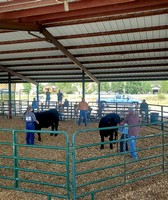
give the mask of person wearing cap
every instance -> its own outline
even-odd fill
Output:
[[[130,126],[128,129],[128,137],[130,140],[129,139],[130,150],[132,158],[136,160],[137,159],[136,144],[136,138],[138,137],[140,129],[140,126],[138,126],[140,123],[140,117],[136,114],[135,114],[133,109],[131,106],[128,110],[128,113],[124,120],[124,123],[127,123],[129,125],[138,125],[136,126]]]
[[[32,107],[30,104],[27,108],[26,112],[24,114],[24,119],[26,122],[26,131],[27,129],[26,136],[26,144],[29,145],[34,145],[34,134],[33,132],[29,132],[29,130],[34,130],[35,128],[35,121],[38,125],[39,123],[36,119],[35,115],[32,111]]]

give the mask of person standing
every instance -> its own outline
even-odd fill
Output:
[[[36,99],[34,98],[33,97],[32,106],[32,111],[34,112],[35,109],[38,109],[38,103]]]
[[[59,89],[59,92],[57,94],[58,100],[58,104],[62,104],[63,94]]]
[[[66,98],[63,105],[63,106],[65,110],[65,106],[68,114],[69,105],[69,102]]]
[[[145,115],[145,121],[148,123],[149,120],[147,119],[149,118],[148,115],[148,103],[147,105],[145,98],[140,105],[140,112],[141,116]]]
[[[29,132],[29,130],[34,130],[35,128],[35,121],[38,125],[39,123],[36,118],[35,115],[31,110],[32,110],[32,106],[29,105],[27,108],[26,112],[24,114],[24,119],[26,122],[26,131],[27,129],[26,136],[26,144],[29,145],[34,145],[34,132]]]
[[[134,112],[133,108],[128,108],[128,115],[125,117],[124,122],[125,123],[127,123],[129,125],[137,125],[135,126],[130,126],[128,129],[128,134],[130,149],[131,154],[132,158],[136,160],[138,157],[137,158],[136,145],[136,140],[139,135],[140,128],[139,123],[140,125],[140,117],[136,114]]]
[[[85,125],[86,127],[88,122],[87,117],[88,107],[88,103],[86,102],[84,98],[83,97],[81,103],[80,101],[78,105],[78,109],[80,112],[79,116],[78,125],[80,125],[82,121],[86,124]],[[83,121],[82,119],[83,117]]]
[[[122,118],[119,124],[119,126],[124,126],[118,129],[118,130],[121,134],[121,136],[120,141],[121,139],[120,144],[120,152],[123,152],[128,151],[128,141],[125,140],[128,138],[128,124],[126,123],[124,123],[124,118]]]
[[[47,89],[46,96],[45,108],[48,107],[49,109],[50,103],[50,98],[51,100],[50,94],[51,96],[49,89]]]

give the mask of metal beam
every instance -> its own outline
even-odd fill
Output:
[[[39,31],[40,29],[40,25],[31,24],[21,23],[12,22],[6,21],[0,21],[0,29],[8,29],[13,30],[28,31]]]
[[[50,41],[63,53],[75,64],[82,70],[94,81],[98,83],[99,81],[84,67],[70,52],[58,41],[52,36],[48,30],[43,27],[42,26],[41,32],[47,39],[48,40]]]
[[[95,53],[83,54],[74,54],[74,56],[79,58],[84,57],[102,56],[119,55],[134,54],[141,53],[158,52],[167,52],[168,50],[168,48],[157,48],[153,49],[146,49],[134,50],[124,51],[120,51],[114,52],[116,51],[110,52],[112,51],[108,52]],[[49,48],[44,48],[28,49],[12,50],[4,51],[0,51],[0,54],[13,54],[24,53],[35,52],[33,53],[47,51],[52,51],[59,50],[55,47],[47,47]],[[21,58],[19,57],[15,58],[11,58],[11,60],[23,60],[27,59],[32,60],[50,58],[66,58],[66,56],[64,55],[58,55],[53,57],[49,56],[50,57],[46,56],[33,57]],[[6,59],[6,61],[9,61],[9,59]],[[0,60],[1,62],[1,58]]]
[[[51,4],[51,1],[50,4],[46,3],[42,5],[38,5],[30,8],[30,4],[29,7],[23,6],[19,10],[11,8],[13,9],[10,11],[8,10],[4,11],[9,7],[3,7],[3,11],[4,12],[0,13],[0,18],[3,19],[10,19],[35,16],[40,15],[50,14],[55,13],[56,15],[61,13],[64,12],[64,4],[56,4],[56,1],[54,4],[56,5]],[[80,10],[89,8],[94,9],[95,7],[110,6],[117,4],[122,5],[120,4],[134,2],[135,0],[93,0],[92,1],[88,0],[89,1],[83,0],[85,1],[81,1],[73,2],[69,3],[70,9],[70,11]],[[160,0],[161,2],[166,0]],[[153,1],[155,0],[151,0],[149,1]],[[45,2],[50,1],[48,0]],[[24,9],[24,13],[23,11]]]
[[[74,25],[88,23],[95,23],[104,21],[108,21],[125,19],[129,19],[134,18],[151,16],[156,15],[167,14],[168,10],[164,8],[167,8],[167,4],[163,4],[162,7],[164,9],[161,9],[161,5],[158,9],[157,6],[155,6],[149,12],[149,8],[148,7],[142,8],[135,8],[134,11],[130,12],[132,11],[130,9],[122,11],[121,12],[120,14],[118,11],[118,14],[112,14],[112,12],[107,12],[95,14],[85,15],[76,17],[66,18],[62,18],[51,20],[47,20],[47,22],[45,25],[45,21],[40,21],[41,23],[47,27],[64,26],[69,25]]]
[[[26,77],[16,72],[14,72],[14,71],[7,68],[3,66],[0,66],[0,69],[9,73],[12,75],[19,77],[21,79],[34,84],[37,85],[38,83],[37,82],[32,80],[32,79]]]

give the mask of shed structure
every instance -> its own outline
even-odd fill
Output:
[[[11,79],[11,83],[30,82],[36,84],[40,82],[82,82],[83,78],[82,71],[85,75],[85,81],[106,82],[110,81],[163,80],[168,80],[168,0],[73,0],[4,0],[0,2],[0,83],[8,83],[9,73]]]

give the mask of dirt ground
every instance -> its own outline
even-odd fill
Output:
[[[168,199],[168,174],[165,173],[130,184],[98,193],[94,196],[96,200],[128,200],[164,200]],[[65,160],[65,152],[58,151],[53,154],[53,150],[31,149],[20,147],[19,152],[19,156],[26,157],[30,157],[52,159],[63,161]],[[10,190],[0,189],[0,200],[47,200],[46,196]],[[98,156],[111,155],[111,152],[116,153],[116,147],[112,150],[109,149],[109,145],[107,143],[104,150],[100,151],[100,146],[95,146],[77,150],[76,160],[91,158]],[[104,178],[113,174],[122,173],[121,167],[114,166],[114,169],[107,169],[83,175],[77,177],[77,183],[81,184],[87,181],[94,181],[98,178]],[[124,157],[123,156],[119,157],[110,156],[110,158],[79,164],[76,169],[78,171],[83,171],[99,167],[107,166],[123,161]],[[96,143],[100,142],[100,139],[98,131],[85,131],[76,135],[76,143],[80,145]],[[27,161],[20,162],[20,167],[27,168],[44,170],[50,167],[50,171],[66,172],[64,168],[60,166],[55,167],[55,166],[44,164],[45,165]],[[25,129],[25,125],[21,118],[9,119],[0,118],[0,128],[7,128],[18,129],[22,130]],[[42,135],[42,143],[38,142],[36,136],[35,143],[38,145],[65,145],[65,137],[58,135],[57,137],[46,135]],[[71,141],[71,139],[74,132],[80,129],[86,129],[84,125],[78,127],[75,120],[71,121],[61,121],[59,127],[59,131],[67,131]],[[157,164],[160,158],[151,159],[129,164],[127,168],[128,172],[132,170],[136,170],[140,168],[144,168],[148,166],[152,163]],[[160,137],[156,138],[146,138],[146,140],[136,142],[138,147],[139,148],[151,147],[161,143]],[[156,166],[146,172],[143,171],[133,175],[131,174],[127,176],[128,180],[138,177],[141,175],[149,175],[161,170],[161,166]],[[29,179],[31,175],[39,181],[44,181],[44,177],[49,182],[55,183],[54,177],[46,176],[41,177],[31,174],[25,172],[20,175],[22,178]],[[142,127],[140,135],[145,136],[161,132],[155,127]],[[139,152],[139,158],[144,158],[145,156],[149,156],[160,153],[161,149],[152,148],[147,151]],[[105,183],[101,184],[90,185],[86,187],[83,187],[77,191],[79,195],[82,191],[86,192],[103,187]],[[9,141],[12,139],[11,134],[0,131],[0,142]],[[12,149],[5,146],[0,145],[0,152],[6,155],[10,155],[12,153]],[[25,144],[25,133],[23,132],[18,138],[18,144]],[[8,176],[13,173],[9,170],[0,169],[0,175]],[[10,165],[11,160],[1,158],[0,165]],[[47,187],[42,188],[46,191],[65,193],[63,190],[51,189]],[[89,123],[88,128],[98,128],[98,123]],[[1,185],[11,184],[13,183],[2,180]],[[113,180],[112,184],[116,184],[121,180],[117,178]],[[33,186],[24,184],[21,186],[32,189]],[[66,181],[62,178],[58,178],[58,182],[64,183]],[[87,197],[79,198],[83,200],[92,198],[88,195]],[[35,189],[41,189],[40,185]],[[105,184],[109,185],[109,180]],[[132,158],[127,157],[128,161]],[[60,198],[52,198],[54,200]],[[164,151],[167,151],[166,147]]]

